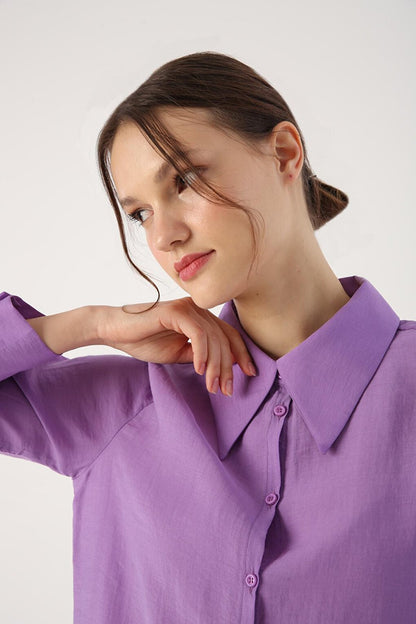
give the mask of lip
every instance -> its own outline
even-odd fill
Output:
[[[183,257],[179,262],[175,263],[174,262],[174,267],[177,272],[180,273],[181,271],[195,260],[212,252],[213,250],[209,251],[211,252],[207,252],[199,253],[189,254]]]
[[[205,254],[193,254],[194,258],[191,262],[187,264],[178,272],[181,280],[186,281],[192,278],[209,260],[214,252],[213,250]],[[190,258],[188,256],[184,258]]]

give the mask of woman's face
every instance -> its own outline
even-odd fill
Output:
[[[289,222],[289,205],[287,191],[281,179],[278,162],[273,156],[273,142],[265,140],[263,153],[257,155],[237,136],[224,132],[210,124],[208,113],[203,109],[181,109],[160,112],[162,120],[190,154],[191,161],[196,168],[200,167],[204,176],[227,196],[244,205],[259,211],[264,220],[264,235],[259,242],[258,253],[251,274],[249,270],[253,258],[254,242],[248,215],[242,210],[213,202],[199,195],[181,179],[175,182],[177,172],[170,165],[165,176],[157,181],[155,174],[166,161],[156,152],[139,128],[132,123],[123,124],[116,133],[111,152],[111,171],[118,197],[125,212],[137,216],[137,227],[143,227],[150,250],[165,272],[188,293],[199,307],[208,309],[237,297],[254,296],[264,280],[269,276],[276,280],[276,270]],[[181,273],[174,265],[190,254],[206,254]]]

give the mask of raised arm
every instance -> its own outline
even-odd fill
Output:
[[[0,294],[0,452],[44,464],[64,475],[73,475],[93,460],[111,439],[115,432],[135,414],[149,395],[147,363],[121,355],[93,355],[69,359],[51,349],[47,343],[58,351],[69,350],[85,343],[78,335],[82,318],[88,322],[89,307],[47,317],[20,298],[4,292]],[[133,377],[135,381],[135,392],[130,391]]]
[[[112,438],[114,434],[138,412],[151,397],[147,362],[168,363],[193,362],[196,372],[206,375],[207,389],[216,393],[219,384],[223,393],[229,393],[233,375],[232,366],[236,361],[246,374],[250,374],[250,356],[240,335],[235,329],[206,310],[199,309],[189,297],[157,304],[149,310],[150,304],[136,304],[125,308],[106,306],[88,306],[46,317],[18,297],[3,292],[0,296],[0,452],[24,457],[49,466],[62,474],[73,475],[92,461]],[[105,343],[130,355],[94,355],[68,359],[60,353],[82,346]]]
[[[224,394],[229,394],[233,377],[232,366],[236,361],[246,374],[253,374],[250,364],[251,358],[239,333],[233,328],[210,312],[197,307],[190,297],[162,302],[153,307],[148,303],[135,304],[131,306],[116,307],[110,306],[87,306],[53,315],[30,319],[28,322],[48,347],[57,354],[82,346],[97,344],[105,344],[125,352],[140,360],[159,363],[193,362],[197,374],[206,374],[206,384],[209,391],[217,391],[219,385]]]
[[[100,306],[84,306],[53,315],[36,317],[26,320],[36,332],[49,349],[57,354],[61,354],[80,347],[97,344],[101,344],[97,334],[98,320],[100,313]]]

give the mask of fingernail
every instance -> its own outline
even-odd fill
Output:
[[[220,378],[216,377],[213,382],[211,392],[215,394],[216,394],[219,388],[219,379]]]
[[[249,371],[252,376],[256,376],[257,375],[256,370],[254,366],[250,361],[247,366],[247,367]]]
[[[233,381],[231,380],[227,380],[226,385],[226,394],[229,396],[231,396],[233,392]]]
[[[203,375],[206,369],[206,364],[205,362],[203,363],[199,366],[198,373],[201,375]]]

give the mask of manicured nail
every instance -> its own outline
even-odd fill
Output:
[[[211,392],[215,394],[216,394],[219,388],[219,379],[220,378],[216,377],[213,382]]]
[[[229,379],[226,383],[226,393],[228,396],[232,396],[233,390],[233,381]]]
[[[248,369],[250,373],[250,375],[255,376],[257,375],[256,370],[254,366],[250,361],[247,366]]]

